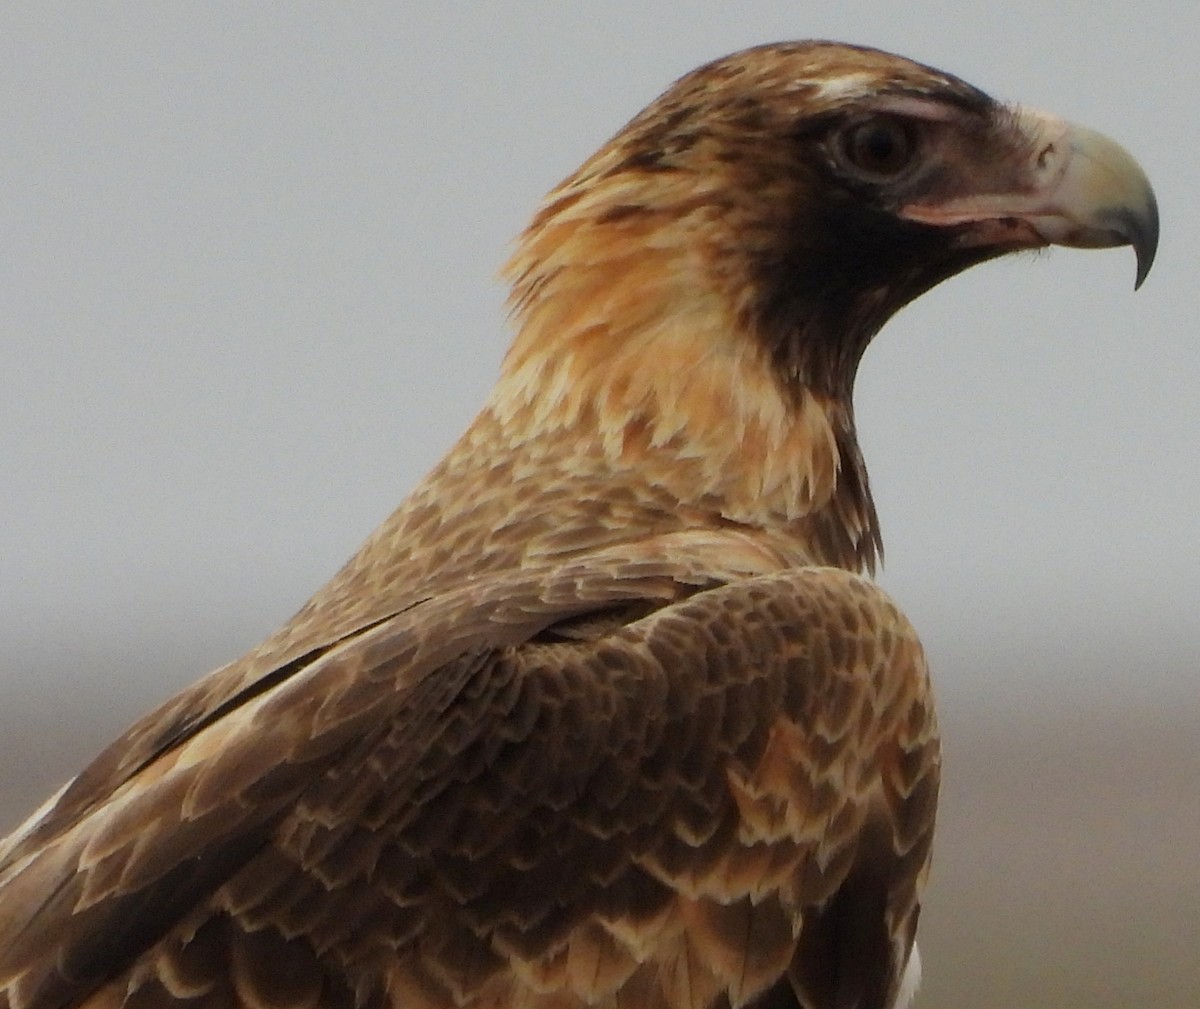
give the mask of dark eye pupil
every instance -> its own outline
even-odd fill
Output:
[[[872,128],[866,131],[861,141],[862,152],[868,162],[880,165],[887,165],[894,159],[898,144],[896,139],[889,130],[878,128]]]
[[[896,174],[907,166],[913,152],[913,141],[911,135],[904,125],[896,122],[875,120],[858,125],[851,130],[846,147],[846,154],[853,165],[862,170],[873,174],[886,175]]]

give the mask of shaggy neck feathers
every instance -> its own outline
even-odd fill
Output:
[[[680,201],[663,200],[663,181],[655,178],[655,201],[639,202],[637,174],[621,173],[609,187],[586,172],[553,192],[506,268],[513,282],[512,307],[518,331],[484,414],[501,428],[510,445],[556,437],[574,453],[600,454],[616,480],[648,483],[682,504],[750,527],[792,527],[797,534],[824,540],[815,560],[871,568],[878,546],[875,519],[847,402],[784,378],[769,345],[747,329],[749,293],[742,278],[729,270],[728,250],[715,242],[727,229],[712,226],[720,208],[680,179]]]

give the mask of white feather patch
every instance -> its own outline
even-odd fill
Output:
[[[914,942],[901,980],[897,997],[893,1005],[893,1009],[907,1009],[914,997],[920,985],[922,971],[921,958],[916,944]]]

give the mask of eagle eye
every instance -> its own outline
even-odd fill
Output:
[[[910,166],[917,152],[918,138],[916,129],[909,121],[891,116],[878,116],[854,123],[840,133],[837,139],[838,152],[849,167],[859,174],[874,180],[885,180],[893,178]]]

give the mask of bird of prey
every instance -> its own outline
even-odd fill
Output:
[[[955,77],[883,52],[820,41],[759,46],[708,64],[677,81],[544,199],[507,266],[516,335],[492,395],[460,441],[345,567],[270,639],[144,717],[38,811],[0,847],[0,1005],[7,1009],[650,1009],[843,1009],[905,1005],[920,973],[914,938],[935,817],[940,747],[924,657],[912,625],[871,579],[881,541],[850,402],[856,367],[869,341],[896,309],[955,272],[1010,251],[1048,246],[1134,246],[1140,284],[1156,251],[1157,209],[1143,171],[1114,141],[1046,114],[1001,104]]]

